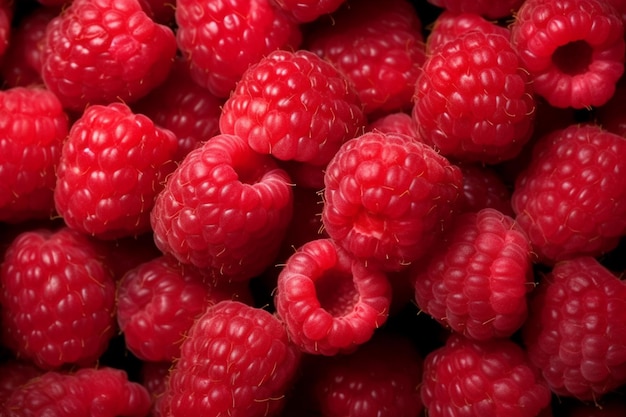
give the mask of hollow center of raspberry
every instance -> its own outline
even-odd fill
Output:
[[[593,49],[588,43],[582,40],[571,42],[557,48],[552,56],[552,61],[560,71],[568,75],[575,75],[587,72],[592,60]]]
[[[334,271],[327,271],[319,278],[315,282],[316,293],[321,307],[334,317],[339,317],[344,316],[352,311],[359,298],[359,294],[355,286],[351,275]]]

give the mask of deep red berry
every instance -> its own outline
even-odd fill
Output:
[[[272,3],[292,17],[298,22],[302,23],[306,23],[314,21],[323,15],[330,14],[337,10],[344,2],[346,0],[272,0]]]
[[[11,359],[9,360],[0,364],[0,410],[6,409],[4,402],[10,397],[12,393],[30,380],[43,374],[44,371],[30,362]],[[2,415],[2,411],[0,411],[0,416]]]
[[[428,2],[439,7],[443,8],[448,11],[456,13],[474,13],[492,19],[504,18],[512,15],[520,6],[525,1],[523,0],[443,0],[428,0]]]
[[[287,260],[279,275],[274,301],[278,315],[285,323],[291,340],[304,352],[312,354],[333,355],[352,351],[371,338],[375,330],[385,322],[388,316],[391,297],[391,288],[384,274],[372,269],[368,269],[329,239],[318,239],[305,244]]]
[[[412,118],[409,114],[402,112],[396,112],[382,116],[371,121],[367,127],[367,131],[377,131],[385,133],[400,133],[419,140],[419,138],[416,127]]]
[[[504,183],[503,179],[496,170],[489,166],[484,165],[463,163],[458,165],[463,175],[463,190],[460,202],[460,212],[476,212],[485,208],[493,208],[506,215],[513,217],[515,216],[511,205],[511,190],[508,185]]]
[[[181,347],[181,354],[170,374],[165,392],[159,404],[162,415],[177,417],[208,415],[219,417],[263,417],[276,415],[280,410],[284,401],[284,396],[298,368],[300,357],[299,351],[291,344],[284,328],[277,318],[267,311],[232,301],[223,301],[210,308],[194,323]]]
[[[199,148],[189,153],[169,178],[164,190],[159,194],[151,214],[151,222],[157,246],[165,253],[174,255],[180,262],[213,269],[226,280],[247,280],[259,274],[272,263],[277,255],[283,236],[292,216],[293,196],[288,175],[278,167],[270,156],[256,153],[240,137],[222,134],[210,139]]]
[[[322,218],[325,230],[343,248],[370,267],[388,270],[399,270],[421,257],[447,226],[455,211],[462,186],[462,178],[460,170],[445,158],[426,145],[401,134],[369,132],[344,144],[327,167],[325,175],[324,203]]]
[[[526,0],[515,15],[515,20],[511,27],[511,43],[519,55],[524,67],[530,72],[535,92],[556,107],[572,107],[580,109],[604,104],[614,94],[616,82],[624,72],[624,26],[620,15],[608,2],[599,0]]]

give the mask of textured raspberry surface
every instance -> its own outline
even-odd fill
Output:
[[[177,44],[184,57],[189,59],[192,79],[200,85],[208,89],[218,97],[227,98],[247,68],[276,49],[296,49],[300,44],[302,35],[298,23],[277,8],[268,0],[241,1],[237,0],[210,0],[199,2],[195,0],[177,0],[176,5],[176,20],[178,27],[176,35]]]
[[[535,145],[529,167],[518,176],[512,196],[512,204],[518,222],[528,235],[541,262],[549,263],[582,254],[597,256],[614,248],[622,235],[626,234],[626,184],[624,177],[626,170],[626,142],[623,137],[608,132],[595,125],[572,125],[564,129],[558,130],[544,137]]]
[[[304,352],[312,354],[332,355],[354,351],[358,346],[370,340],[375,330],[385,322],[388,315],[391,296],[391,289],[385,275],[375,270],[366,268],[329,239],[318,239],[306,243],[288,259],[279,276],[274,301],[278,315],[285,323],[291,340]]]
[[[416,84],[413,113],[420,135],[425,142],[439,150],[443,155],[465,161],[478,161],[488,163],[495,163],[515,157],[530,138],[534,125],[535,102],[529,76],[509,42],[508,38],[497,33],[486,33],[479,31],[469,31],[452,41],[446,43],[439,48],[436,53],[429,56],[423,66]]]
[[[482,342],[474,342],[459,335],[451,335],[445,345],[429,353],[425,358],[423,382],[421,386],[421,395],[429,417],[472,417],[497,416],[534,417],[550,404],[550,390],[538,374],[534,372],[523,349],[508,339],[499,339]]]
[[[419,137],[413,119],[409,114],[402,112],[394,112],[382,116],[371,121],[367,127],[367,131],[377,131],[385,133],[400,133],[419,140]]]
[[[298,22],[303,23],[311,22],[317,19],[321,16],[332,13],[338,9],[346,0],[272,0],[272,3],[291,16]]]
[[[511,27],[511,42],[518,53],[525,68],[531,73],[535,92],[554,106],[581,108],[603,105],[613,94],[616,82],[624,72],[624,29],[621,17],[605,0],[526,0],[515,15],[515,20]]]
[[[3,342],[20,357],[34,361],[38,366],[48,369],[60,367],[65,364],[87,365],[96,361],[105,350],[115,331],[115,283],[102,263],[94,246],[87,238],[68,228],[52,231],[40,229],[22,233],[15,239],[6,252],[0,271],[1,292],[0,297]]]
[[[626,354],[624,350],[626,343],[626,284],[592,257],[576,257],[556,264],[549,274],[543,277],[530,302],[530,315],[523,329],[523,338],[530,359],[540,370],[553,392],[562,396],[590,400],[598,399],[608,392],[626,383]]]
[[[502,213],[513,217],[515,216],[511,205],[511,190],[496,170],[489,166],[484,165],[463,163],[457,165],[461,170],[463,177],[463,190],[460,205],[460,211],[465,212],[476,212],[484,208],[494,208]]]
[[[349,1],[329,18],[321,19],[313,24],[313,29],[306,32],[305,47],[329,61],[345,74],[355,87],[368,115],[381,115],[395,111],[410,110],[412,106],[413,87],[425,58],[421,21],[415,10],[407,0],[388,0],[383,9],[376,0]]]
[[[290,342],[282,324],[270,312],[233,301],[223,301],[210,308],[194,323],[181,347],[181,356],[172,369],[163,399],[160,403],[162,415],[181,417],[207,415],[218,417],[266,417],[276,415],[282,406],[285,394],[294,376],[300,360],[299,351]]]
[[[183,263],[212,268],[227,280],[247,280],[259,274],[274,261],[287,227],[292,217],[293,195],[288,175],[278,167],[270,156],[256,153],[240,137],[222,134],[210,139],[199,148],[189,153],[169,178],[164,190],[157,198],[151,217],[156,244],[163,252],[174,256]]]
[[[127,105],[120,103],[114,103],[107,105],[91,105],[72,126],[67,139],[64,143],[57,173],[57,182],[54,194],[56,209],[68,226],[84,233],[107,239],[138,235],[150,231],[150,213],[156,196],[163,188],[166,176],[172,172],[176,166],[174,158],[178,150],[177,138],[171,131],[158,127],[146,116],[133,113]]]
[[[524,0],[437,0],[428,0],[428,2],[449,11],[457,13],[467,12],[477,14],[492,19],[504,18],[512,15],[524,2]]]
[[[0,364],[0,416],[3,415],[1,410],[7,409],[6,408],[3,403],[10,397],[12,393],[26,383],[32,378],[38,377],[45,372],[40,368],[30,362],[9,359],[9,360]]]
[[[401,134],[386,134],[379,132],[368,132],[345,143],[327,166],[325,177],[324,202],[322,219],[326,232],[351,254],[371,266],[388,270],[399,270],[421,257],[448,224],[454,212],[462,187],[462,176],[459,169],[429,147]]]
[[[44,88],[38,87],[16,87],[0,91],[0,221],[21,221],[31,219],[48,218],[55,213],[53,194],[56,182],[55,172],[61,156],[62,145],[68,133],[69,125],[68,117],[64,111],[60,102],[54,94]]]
[[[295,52],[276,51],[261,60],[244,74],[233,93],[224,105],[219,125],[222,133],[236,135],[246,140],[250,147],[259,153],[270,154],[280,160],[292,160],[321,166],[327,164],[343,142],[356,136],[366,123],[358,96],[345,77],[331,64],[309,51],[301,50]]]
[[[176,41],[173,31],[168,27],[156,24],[145,14],[136,0],[75,0],[48,25],[42,59],[42,77],[47,87],[57,95],[66,108],[79,111],[92,104],[107,104],[121,100],[128,103],[140,98],[165,79],[171,67],[176,51]]]
[[[454,225],[425,261],[414,265],[415,298],[419,307],[444,325],[472,339],[483,340],[499,337],[509,337],[521,327],[527,317],[527,294],[533,287],[531,255],[531,246],[526,236],[513,219],[494,209],[484,209],[474,213],[467,213],[457,216]]]

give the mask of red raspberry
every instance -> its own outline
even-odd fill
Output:
[[[406,135],[419,141],[419,134],[418,134],[412,118],[409,114],[401,112],[397,112],[395,113],[391,113],[374,119],[367,127],[367,131],[378,131],[384,133],[398,133]]]
[[[11,359],[6,362],[0,364],[0,417],[2,414],[2,410],[7,408],[3,404],[11,395],[15,391],[28,382],[33,378],[40,376],[45,372],[30,362],[28,362]]]
[[[378,271],[366,268],[329,239],[318,239],[305,244],[288,259],[279,276],[274,300],[278,316],[285,322],[291,340],[304,352],[312,354],[332,355],[354,351],[358,346],[370,340],[375,330],[385,322],[388,316],[391,297],[391,288],[384,274]]]
[[[171,131],[158,127],[146,116],[133,113],[127,105],[120,103],[113,103],[106,106],[96,105],[88,107],[80,118],[71,127],[68,138],[64,144],[57,174],[57,183],[54,194],[56,208],[68,226],[87,234],[109,239],[142,234],[150,229],[150,214],[156,195],[161,191],[166,177],[177,167],[173,159],[178,150],[177,139]]]
[[[211,283],[207,275],[194,267],[182,265],[168,257],[160,257],[144,263],[128,271],[119,283],[117,293],[117,320],[128,349],[140,359],[148,361],[172,361],[180,356],[180,346],[187,331],[197,316],[204,312],[208,306],[223,300],[234,298],[250,301],[252,296],[246,293],[247,287],[224,286],[218,287]]]
[[[297,48],[302,40],[299,25],[267,0],[252,0],[248,1],[230,0],[177,0],[176,4],[177,40],[178,46],[185,57],[189,59],[192,79],[219,97],[227,98],[248,67],[275,50]]]
[[[383,9],[377,0],[349,1],[329,18],[314,23],[305,40],[306,48],[332,63],[345,74],[355,87],[363,104],[366,114],[382,115],[393,112],[411,109],[415,81],[419,73],[419,69],[425,60],[425,53],[421,22],[417,13],[408,0],[391,0],[386,2]]]
[[[60,160],[63,143],[68,133],[68,117],[64,111],[60,102],[54,94],[42,87],[16,87],[6,90],[0,91],[0,221],[8,221],[12,222],[30,219],[48,218],[55,213],[53,196],[56,180],[55,171]]]
[[[326,171],[322,219],[326,232],[346,250],[369,266],[390,270],[399,270],[421,257],[447,226],[454,213],[462,187],[462,177],[459,169],[429,147],[401,134],[386,134],[379,132],[369,132],[345,143],[328,165]]]
[[[178,417],[209,415],[217,417],[263,417],[276,415],[283,405],[285,393],[295,375],[300,359],[299,351],[291,344],[281,323],[270,312],[233,301],[222,301],[210,308],[194,323],[181,347],[181,356],[171,371],[166,390],[159,405],[162,415]]]
[[[247,280],[259,274],[274,261],[287,227],[292,217],[293,195],[288,175],[278,167],[270,156],[256,153],[240,137],[222,134],[210,139],[199,148],[189,153],[169,178],[164,190],[159,194],[151,214],[151,220],[157,246],[165,253],[173,255],[181,262],[214,269],[227,280]]]
[[[105,350],[115,331],[115,283],[101,261],[100,254],[94,244],[84,236],[68,228],[62,228],[55,231],[41,229],[25,232],[19,235],[7,250],[0,270],[2,327],[3,341],[20,357],[31,359],[39,366],[47,369],[59,367],[65,364],[89,365],[96,361]]]
[[[556,107],[566,107],[583,108],[602,105],[613,95],[616,82],[624,72],[624,27],[620,16],[607,1],[597,0],[526,0],[515,15],[515,20],[511,27],[511,43],[518,53],[525,68],[530,72],[535,92]]]
[[[431,257],[414,266],[415,295],[418,306],[442,324],[472,339],[483,340],[500,337],[509,337],[521,327],[527,316],[527,294],[533,287],[533,279],[530,244],[526,236],[513,219],[493,209],[487,208],[474,213],[466,213],[458,216],[453,226],[439,244],[433,248]]]
[[[533,369],[523,349],[508,339],[496,339],[483,342],[475,342],[458,335],[451,335],[445,345],[429,353],[425,358],[423,382],[421,386],[421,394],[428,417],[472,417],[497,416],[534,417],[550,405],[551,398],[549,389],[541,378]]]
[[[571,396],[584,400],[594,400],[626,383],[626,303],[626,284],[592,257],[577,257],[557,263],[548,275],[543,277],[529,304],[530,315],[523,329],[523,339],[532,363],[540,369],[552,391],[561,396]]]
[[[136,0],[73,0],[69,6],[48,25],[43,54],[42,77],[47,87],[57,95],[66,108],[80,112],[89,104],[107,104],[121,100],[129,104],[143,96],[166,78],[176,52],[176,42],[174,34],[170,28],[155,23],[145,14]]]
[[[69,374],[50,371],[22,386],[14,392],[5,404],[6,412],[2,417],[32,417],[51,416],[60,417],[95,416],[105,417],[114,416],[137,417],[145,417],[150,409],[151,401],[148,393],[144,387],[137,383],[129,381],[126,373],[122,370],[106,367],[96,369],[84,368]]]
[[[331,14],[339,8],[345,0],[272,0],[272,3],[291,16],[298,22],[305,23],[311,22],[326,14]]]
[[[498,19],[510,16],[521,6],[524,0],[438,0],[428,0],[428,2],[439,7],[443,8],[448,11],[456,13],[475,13],[491,19]]]
[[[527,234],[541,262],[550,263],[578,255],[598,256],[616,247],[620,237],[626,234],[626,183],[623,176],[626,171],[626,141],[622,137],[606,131],[595,125],[573,125],[543,137],[535,146],[530,164],[518,177],[512,195],[512,207],[517,215],[516,219]]]
[[[485,33],[478,31],[470,31],[440,47],[436,54],[429,55],[417,80],[413,115],[423,140],[441,151],[443,155],[465,161],[476,161],[494,163],[515,157],[530,138],[534,125],[535,101],[533,97],[530,80],[508,38],[496,33]]]
[[[247,141],[250,147],[259,153],[270,154],[280,160],[292,160],[320,166],[326,165],[343,142],[356,136],[366,123],[357,94],[350,86],[346,78],[332,65],[309,51],[300,50],[295,52],[275,51],[250,68],[243,76],[230,98],[226,101],[220,120],[221,133],[237,135]]]
[[[497,171],[489,166],[463,163],[458,165],[463,175],[463,194],[460,205],[460,211],[465,212],[476,212],[484,208],[493,208],[508,216],[515,217],[511,204],[511,191]]]

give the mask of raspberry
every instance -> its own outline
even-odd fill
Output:
[[[585,400],[595,400],[626,383],[626,355],[623,350],[626,345],[626,306],[623,301],[626,297],[626,284],[593,258],[584,256],[558,262],[549,273],[542,278],[530,301],[530,315],[523,329],[523,338],[530,360],[541,372],[553,392],[561,396],[570,396]]]
[[[495,163],[515,157],[530,138],[533,131],[535,104],[529,77],[507,37],[491,32],[469,31],[452,41],[446,43],[426,59],[416,85],[413,115],[423,141],[436,148],[445,156],[468,162],[476,161],[488,163]]]
[[[221,133],[236,135],[244,139],[253,150],[264,154],[270,154],[280,160],[292,160],[320,166],[326,165],[343,142],[356,136],[366,122],[359,98],[346,79],[334,66],[308,51],[300,50],[295,52],[275,51],[250,68],[243,76],[233,93],[224,105],[220,121]]]
[[[299,45],[302,37],[299,25],[267,0],[240,1],[236,0],[177,0],[175,17],[178,27],[176,36],[178,47],[190,64],[191,76],[195,82],[208,89],[216,96],[226,98],[249,66],[257,62],[276,49],[296,49]]]
[[[174,34],[170,28],[155,23],[145,14],[136,0],[73,0],[69,6],[48,25],[42,59],[42,77],[47,87],[56,94],[66,108],[80,112],[89,104],[107,104],[121,100],[128,104],[143,96],[166,78],[176,52],[176,42]]]
[[[280,410],[284,401],[284,395],[296,372],[300,359],[299,351],[290,343],[286,332],[281,323],[270,312],[233,301],[222,301],[210,308],[194,323],[181,347],[181,356],[171,371],[165,393],[159,403],[161,414],[173,417],[209,415],[217,417],[263,417],[276,415]]]
[[[516,214],[516,220],[527,234],[540,261],[547,264],[579,255],[598,256],[616,247],[620,237],[626,234],[626,184],[623,179],[626,171],[626,140],[595,125],[573,125],[544,136],[535,146],[530,164],[518,177],[512,195],[512,206]]]
[[[555,107],[566,107],[583,108],[602,105],[613,95],[616,82],[624,72],[624,27],[620,16],[608,2],[599,0],[526,0],[518,10],[511,28],[511,43],[518,53],[525,68],[530,72],[535,92]]]
[[[217,287],[208,281],[208,277],[195,267],[182,265],[168,257],[160,257],[143,263],[127,272],[119,283],[117,293],[117,319],[128,349],[140,359],[148,361],[172,361],[180,356],[180,346],[187,331],[195,319],[211,304],[234,297],[248,300],[252,297],[246,294],[243,285],[239,288]]]
[[[68,374],[50,371],[22,386],[12,393],[5,405],[7,412],[2,416],[11,417],[31,417],[50,416],[61,417],[94,416],[110,417],[114,416],[137,417],[145,417],[150,409],[150,398],[146,389],[137,383],[129,381],[126,373],[122,370],[106,367],[96,369],[86,368]]]
[[[311,22],[326,14],[330,14],[337,10],[344,2],[346,0],[272,0],[272,3],[295,19],[298,23],[306,23]]]
[[[345,143],[328,165],[326,171],[322,220],[326,233],[351,254],[373,268],[381,268],[385,270],[399,270],[421,257],[447,226],[454,213],[462,186],[462,177],[459,169],[429,147],[401,134],[368,132]]]
[[[385,322],[388,316],[391,297],[391,288],[384,274],[375,270],[366,268],[329,239],[318,239],[305,244],[289,258],[279,275],[274,301],[278,316],[284,321],[291,340],[304,352],[312,354],[332,355],[351,352],[371,338],[375,330]]]
[[[507,17],[513,14],[524,2],[524,0],[444,0],[428,0],[428,2],[439,7],[443,8],[448,11],[456,13],[474,13],[492,19],[498,19]]]
[[[512,209],[511,202],[511,192],[510,190],[496,170],[489,166],[463,163],[458,165],[463,175],[463,195],[461,199],[461,212],[476,212],[484,208],[493,208],[508,216],[514,217],[515,215]]]
[[[44,371],[29,362],[14,360],[10,360],[0,364],[0,410],[7,408],[2,404],[10,397],[12,393],[33,378],[37,377],[44,373]],[[1,410],[0,415],[2,415]]]
[[[414,266],[415,295],[418,306],[442,324],[472,339],[483,340],[499,337],[509,337],[521,327],[527,316],[527,294],[532,287],[533,281],[530,244],[527,237],[512,218],[488,207],[475,213],[467,213],[457,216],[454,225],[439,244],[433,248],[432,256]]]
[[[173,159],[178,149],[176,137],[171,131],[158,127],[146,116],[133,113],[127,105],[120,103],[113,103],[106,106],[96,105],[88,107],[80,118],[71,127],[68,138],[64,144],[57,174],[57,183],[54,194],[56,209],[68,226],[84,233],[106,239],[139,235],[150,230],[150,213],[156,196],[164,186],[166,176],[172,172],[176,166]]]
[[[412,118],[409,114],[402,112],[395,112],[374,119],[367,127],[367,131],[378,131],[384,133],[400,133],[419,140],[419,136],[417,132],[416,127]]]
[[[428,417],[459,417],[500,416],[533,417],[549,406],[551,398],[549,389],[541,378],[533,369],[523,349],[508,339],[497,339],[481,342],[471,341],[460,335],[451,335],[445,345],[429,353],[424,360],[424,372],[421,394]]]
[[[55,211],[53,197],[56,180],[55,171],[60,160],[62,144],[68,133],[69,120],[60,102],[54,94],[44,88],[43,87],[17,87],[0,91],[0,221],[16,222],[31,219],[49,218]]]
[[[272,263],[277,255],[284,234],[292,216],[293,196],[288,175],[277,167],[271,156],[255,153],[241,138],[232,135],[220,134],[210,139],[199,148],[189,153],[169,178],[164,189],[157,198],[151,214],[151,222],[157,247],[165,253],[173,255],[181,262],[204,268],[212,268],[227,280],[247,280],[259,274]]]
[[[355,87],[364,106],[365,113],[369,115],[382,115],[397,111],[410,110],[412,106],[413,87],[419,73],[419,69],[425,60],[425,54],[421,22],[415,10],[407,0],[388,0],[382,10],[378,1],[372,0],[359,1],[349,1],[329,18],[314,23],[312,29],[308,31],[305,40],[306,48],[332,63],[345,74]]]
[[[68,228],[53,230],[41,229],[24,232],[16,238],[6,251],[0,271],[2,327],[3,342],[20,357],[31,360],[44,369],[58,368],[66,364],[88,365],[94,363],[105,350],[115,331],[115,284],[102,262],[96,247],[87,238]]]

